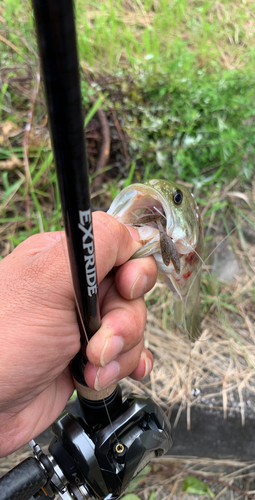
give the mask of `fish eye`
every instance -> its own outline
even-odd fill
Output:
[[[173,200],[176,206],[177,205],[181,205],[183,198],[183,194],[181,190],[179,189],[174,189],[173,192]]]

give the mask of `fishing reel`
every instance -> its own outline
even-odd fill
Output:
[[[53,500],[57,494],[64,500],[104,499],[111,500],[117,499],[127,488],[130,482],[148,463],[152,459],[166,453],[172,445],[170,424],[160,408],[149,398],[141,398],[131,394],[122,401],[121,387],[117,385],[114,391],[104,400],[100,400],[95,402],[79,397],[80,416],[75,417],[66,411],[53,423],[51,430],[54,436],[49,446],[49,456],[43,453],[39,446],[33,440],[29,443],[33,451],[35,458],[28,458],[0,479],[0,500],[28,500],[46,498]],[[98,424],[97,414],[101,414],[104,424]]]

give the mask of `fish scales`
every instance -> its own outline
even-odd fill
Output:
[[[136,228],[143,243],[143,247],[134,254],[132,258],[136,258],[153,255],[157,263],[158,269],[158,277],[168,285],[174,296],[174,312],[176,324],[183,326],[187,331],[191,340],[195,341],[200,335],[200,302],[199,298],[202,266],[203,240],[203,233],[201,219],[198,207],[192,194],[185,187],[169,181],[155,179],[142,184],[138,183],[129,186],[121,191],[113,201],[108,212],[119,221],[132,226]]]

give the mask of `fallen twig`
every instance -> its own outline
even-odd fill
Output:
[[[97,114],[101,127],[101,131],[102,139],[99,157],[96,164],[96,170],[99,174],[95,177],[93,185],[97,190],[101,186],[102,182],[102,173],[99,172],[102,171],[106,165],[109,158],[111,141],[109,124],[108,123],[107,118],[105,113],[100,106],[97,110]],[[90,100],[93,104],[95,103],[94,99],[89,95]]]
[[[12,156],[6,160],[2,161],[0,161],[0,170],[13,170],[16,168],[22,167],[23,166],[23,162],[16,156],[14,155]]]
[[[0,33],[0,40],[11,48],[18,54],[22,57],[24,57],[24,55],[13,43],[8,40],[3,36]]]
[[[128,152],[126,143],[125,138],[118,119],[114,108],[111,108],[111,110],[115,126],[119,135],[120,139],[122,143],[124,155],[126,160],[126,164],[128,165],[130,161],[130,158]]]

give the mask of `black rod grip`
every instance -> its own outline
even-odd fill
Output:
[[[48,479],[47,473],[43,469],[35,458],[29,457],[11,470],[0,479],[0,500],[28,500],[40,490],[47,483]]]
[[[95,260],[88,171],[88,164],[85,141],[84,122],[82,107],[78,58],[74,15],[73,0],[32,0],[35,17],[39,50],[46,95],[52,142],[56,167],[66,234],[72,277],[75,293],[82,322],[77,314],[80,325],[82,350],[84,357],[87,344],[82,326],[84,324],[89,340],[100,326],[100,317],[98,299],[98,291]]]

